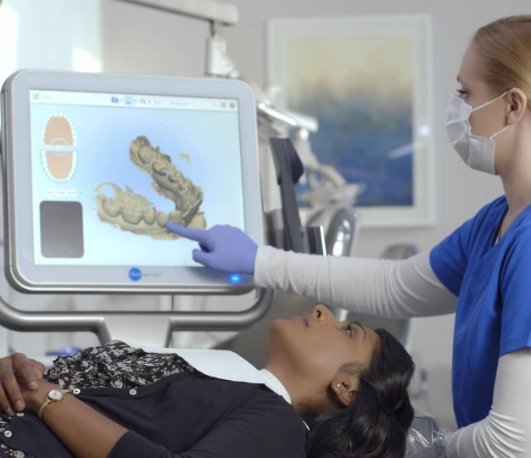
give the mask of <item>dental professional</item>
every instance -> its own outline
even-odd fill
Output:
[[[203,232],[168,224],[168,229],[199,242],[201,249],[192,253],[197,262],[221,271],[254,274],[256,286],[281,289],[317,298],[320,302],[362,313],[398,318],[456,313],[453,349],[452,385],[454,409],[459,429],[448,437],[449,456],[454,458],[499,457],[523,458],[531,455],[531,309],[531,14],[500,19],[478,29],[464,55],[457,79],[460,86],[449,105],[446,127],[450,143],[469,167],[486,173],[499,175],[505,194],[488,204],[432,249],[405,260],[379,260],[298,254],[256,244],[240,230],[229,226],[216,226]]]

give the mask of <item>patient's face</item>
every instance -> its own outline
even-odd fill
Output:
[[[275,320],[271,325],[269,332],[269,361],[274,364],[281,364],[295,370],[303,377],[310,377],[324,387],[329,383],[340,368],[347,364],[355,363],[361,366],[368,364],[380,343],[380,337],[374,331],[359,324],[338,321],[330,310],[322,305],[318,305],[308,314],[287,319]]]

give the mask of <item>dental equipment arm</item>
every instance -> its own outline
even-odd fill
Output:
[[[119,0],[125,2],[139,5],[154,9],[189,17],[195,19],[204,20],[210,22],[216,22],[225,25],[234,25],[238,22],[239,16],[238,9],[232,5],[213,0]]]
[[[235,64],[228,54],[225,40],[219,33],[220,26],[235,26],[239,20],[239,12],[236,6],[215,0],[116,0],[194,19],[210,22],[210,35],[207,40],[205,74],[209,76],[227,78],[239,78],[240,76]],[[318,130],[318,123],[315,118],[292,111],[280,109],[274,105],[266,94],[256,85],[251,82],[247,82],[251,87],[256,97],[258,114],[272,123],[277,122],[289,128],[299,128],[314,132]]]

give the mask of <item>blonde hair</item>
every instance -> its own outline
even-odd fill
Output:
[[[518,88],[526,94],[528,101],[528,106],[531,107],[531,15],[519,15],[499,19],[480,28],[473,37],[473,43],[478,47],[479,53],[483,60],[483,79],[491,88],[494,92],[502,93],[512,88]]]

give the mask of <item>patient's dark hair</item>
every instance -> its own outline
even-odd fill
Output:
[[[344,408],[321,414],[311,421],[312,426],[307,451],[308,458],[403,458],[405,453],[407,433],[413,419],[414,413],[408,395],[407,389],[414,371],[414,364],[411,357],[399,342],[388,332],[382,329],[374,330],[381,337],[381,345],[373,357],[369,366],[359,372],[359,387],[356,397],[350,405]]]

